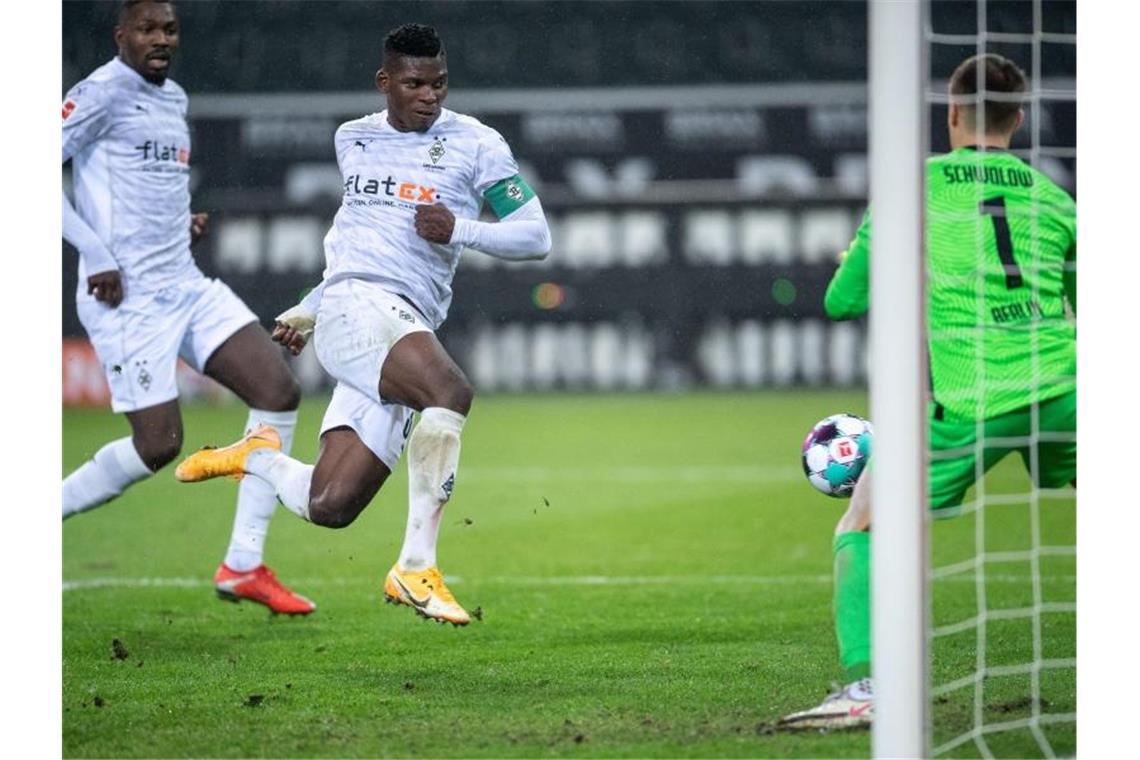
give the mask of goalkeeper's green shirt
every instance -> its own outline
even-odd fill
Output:
[[[1076,389],[1075,308],[1076,208],[1072,198],[1043,174],[1004,150],[961,148],[927,161],[927,328],[933,401],[945,412],[967,419],[990,418]],[[869,210],[828,287],[824,305],[831,319],[847,319],[865,314],[869,305],[870,214]],[[1066,298],[1073,314],[1065,312]]]

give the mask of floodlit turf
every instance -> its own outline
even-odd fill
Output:
[[[426,756],[469,757],[610,756],[858,757],[869,754],[869,733],[772,734],[766,726],[780,714],[816,704],[838,676],[830,615],[830,535],[844,504],[811,490],[799,466],[799,444],[812,424],[830,412],[867,410],[863,393],[816,391],[748,394],[480,397],[466,428],[456,494],[445,513],[439,560],[459,601],[484,616],[463,630],[421,621],[410,609],[381,604],[381,579],[399,552],[407,506],[403,465],[356,524],[338,532],[306,524],[282,509],[271,526],[266,559],[283,580],[318,603],[310,619],[272,618],[260,606],[219,602],[208,582],[227,544],[237,487],[231,481],[176,484],[170,467],[111,504],[64,524],[63,748],[65,756]],[[106,441],[128,433],[124,420],[102,411],[66,411],[63,471],[72,470]],[[1030,675],[987,679],[980,708],[986,724],[1027,717],[1032,711]],[[239,434],[246,412],[237,406],[185,409],[186,452],[206,443],[227,444]],[[1033,598],[1029,564],[987,565],[988,604],[1018,606]],[[977,582],[972,574],[936,586],[936,624],[951,624],[976,614]],[[993,622],[987,652],[1000,664],[1027,662],[1035,646],[1023,619]],[[937,745],[975,726],[973,686],[944,696],[935,706]],[[965,676],[976,659],[976,633],[939,638],[936,684]],[[949,563],[973,553],[976,531],[972,515],[935,526],[936,559]],[[986,524],[996,532],[988,551],[1013,551],[1028,540],[1030,525],[1011,504]],[[1073,600],[1074,558],[1042,558],[1042,601]],[[1039,679],[1046,712],[1075,712],[1073,670],[1044,671]],[[1072,615],[1049,613],[1043,621],[1045,658],[1073,657]],[[1073,544],[1072,500],[1040,509],[1044,542]],[[294,452],[311,462],[324,400],[303,406]],[[1000,756],[1041,756],[1042,752],[1029,729],[995,737],[990,748]],[[1017,492],[1025,479],[1009,461],[987,481],[992,489]],[[1075,728],[1066,723],[1045,729],[1058,755],[1075,753]],[[969,741],[950,754],[979,755]]]

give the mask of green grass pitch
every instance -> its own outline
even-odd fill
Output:
[[[75,757],[255,756],[610,757],[857,757],[869,754],[869,733],[773,734],[766,726],[780,714],[816,704],[838,676],[830,613],[830,537],[844,504],[811,490],[799,466],[799,444],[812,424],[830,412],[867,412],[863,392],[800,391],[745,394],[479,397],[465,431],[455,497],[445,510],[439,561],[459,601],[484,613],[465,630],[423,622],[407,608],[382,605],[381,581],[400,550],[406,511],[406,478],[403,464],[357,523],[339,532],[306,524],[281,509],[271,525],[266,559],[284,581],[319,604],[310,619],[272,618],[261,606],[219,602],[209,582],[228,542],[236,489],[230,480],[190,485],[175,483],[170,466],[111,504],[68,521],[63,527],[63,753]],[[985,680],[977,706],[973,686],[936,699],[935,746],[972,729],[979,713],[985,725],[1024,718],[1033,710],[1031,674],[1013,672]],[[1040,558],[1038,588],[1031,583],[1031,563],[987,563],[983,586],[990,609],[1075,599],[1075,556]],[[987,663],[1002,666],[1032,661],[1035,644],[1048,660],[1075,656],[1074,614],[1042,613],[1042,640],[1035,643],[1025,619],[992,620],[987,629]],[[63,419],[63,472],[69,472],[105,442],[128,433],[126,422],[107,411],[66,410]],[[233,441],[245,420],[243,407],[186,408],[185,450]],[[986,550],[1007,554],[1027,547],[1032,527],[1025,504],[1010,503],[986,512]],[[947,625],[975,615],[979,586],[972,572],[936,583],[934,624]],[[978,658],[974,627],[935,642],[935,683],[968,676]],[[973,516],[935,524],[935,560],[946,564],[972,555],[978,533]],[[1042,671],[1037,684],[1046,713],[1075,713],[1075,673],[1064,668]],[[1075,546],[1072,496],[1038,509],[1042,543]],[[325,400],[312,398],[302,407],[294,454],[311,462]],[[1038,757],[1043,751],[1028,729],[990,737],[995,754]],[[1011,457],[987,479],[987,490],[1016,494],[1027,480]],[[1042,729],[1058,755],[1075,754],[1075,726],[1065,723]],[[967,741],[949,755],[978,756],[977,746]]]

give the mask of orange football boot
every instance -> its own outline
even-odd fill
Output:
[[[271,448],[279,451],[282,445],[280,437],[275,429],[267,425],[261,425],[247,434],[239,441],[223,448],[205,447],[184,459],[175,470],[176,479],[183,482],[196,482],[219,477],[229,477],[239,481],[244,476],[246,459],[251,452],[263,448]]]
[[[263,564],[248,572],[236,572],[223,563],[218,568],[214,577],[215,589],[219,598],[236,603],[243,599],[262,604],[277,614],[306,615],[316,610],[316,604],[305,597],[291,591],[279,582],[272,571]]]

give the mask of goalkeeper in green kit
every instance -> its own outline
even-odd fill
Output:
[[[1076,483],[1076,274],[1076,224],[1074,199],[1042,174],[1008,152],[1011,138],[1024,119],[1018,94],[1025,90],[1025,74],[1009,60],[993,54],[967,58],[951,76],[948,121],[951,152],[928,160],[926,223],[927,319],[931,391],[928,415],[930,449],[929,504],[937,518],[957,514],[967,491],[983,473],[1012,451],[1018,452],[1037,487],[1057,488]],[[814,708],[783,717],[777,725],[786,728],[843,728],[869,725],[874,714],[870,654],[870,470],[858,481],[849,508],[837,524],[833,544],[833,611],[845,686]],[[869,210],[827,289],[824,306],[831,319],[853,319],[867,312],[871,214]]]

